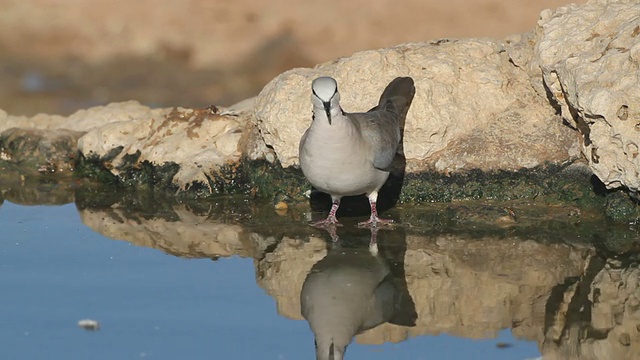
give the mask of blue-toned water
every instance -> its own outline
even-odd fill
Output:
[[[281,240],[270,240],[254,258],[235,255],[202,257],[204,250],[199,249],[195,258],[178,257],[157,249],[109,238],[83,224],[108,213],[95,212],[93,218],[85,214],[82,220],[75,204],[56,206],[24,206],[5,201],[0,207],[0,319],[0,359],[315,359],[314,336],[307,322],[293,310],[292,319],[279,315],[277,301],[299,304],[299,294],[272,297],[264,287],[271,289],[287,285],[287,277],[269,278],[269,271],[280,271],[291,259],[284,255],[278,266],[268,265],[269,252],[278,253]],[[410,334],[405,341],[357,340],[349,345],[345,359],[533,359],[541,356],[539,339],[523,340],[512,335],[509,322],[501,325],[496,337],[474,339],[457,336],[470,326],[474,329],[484,325],[421,323],[421,300],[409,286],[418,313],[417,328],[422,327],[422,335]],[[99,321],[100,329],[96,331],[86,330],[77,325],[82,318]],[[150,231],[145,221],[157,221],[151,218],[134,221],[128,231]],[[180,219],[169,224],[192,221],[197,226],[203,227],[211,216],[188,220],[178,211]],[[105,229],[128,223],[116,216],[113,223],[106,222]],[[430,299],[432,306],[447,304],[447,299]],[[162,236],[162,228],[153,225],[158,233],[149,235],[151,240]],[[481,311],[499,311],[501,305],[492,304]],[[430,313],[431,318],[443,322],[442,314]],[[453,329],[454,336],[438,331],[446,327]],[[542,335],[546,324],[542,321],[538,332]],[[407,284],[414,277],[407,269]],[[382,245],[386,235],[381,233],[378,242]],[[478,283],[475,292],[482,292],[482,283]],[[269,270],[256,270],[259,263]],[[304,243],[306,235],[297,235]],[[250,230],[239,228],[239,234]],[[492,320],[493,315],[489,313],[485,317]]]

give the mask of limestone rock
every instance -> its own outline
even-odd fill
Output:
[[[159,116],[164,114],[168,111],[165,109],[153,109],[146,106],[142,105],[137,101],[121,102],[111,103],[107,105],[94,107],[84,110],[80,110],[71,115],[57,127],[68,129],[87,132],[88,131],[110,123],[134,121],[139,120],[145,120],[155,116]]]
[[[209,185],[208,177],[210,173],[217,170],[226,163],[238,161],[242,153],[238,146],[245,123],[237,116],[224,116],[217,114],[215,109],[174,109],[169,112],[165,110],[149,111],[122,121],[111,122],[94,128],[78,141],[78,150],[87,157],[97,156],[116,176],[120,173],[120,169],[133,154],[136,164],[146,160],[155,165],[161,165],[172,162],[180,165],[180,169],[173,179],[173,183],[184,189],[194,182]],[[128,111],[122,111],[122,115],[127,115]]]
[[[10,116],[0,111],[0,136],[1,160],[24,165],[47,173],[72,170],[76,152],[80,151],[85,157],[95,157],[115,175],[119,175],[122,165],[136,165],[147,160],[155,166],[171,163],[179,164],[179,169],[171,181],[184,190],[196,181],[209,186],[209,176],[226,164],[237,162],[242,154],[242,149],[250,149],[254,158],[275,158],[265,146],[241,144],[246,125],[246,109],[229,109],[222,116],[216,107],[204,109],[154,109],[141,105],[136,100],[81,110],[66,118],[41,114],[31,118]]]
[[[152,109],[142,105],[136,101],[129,101],[120,103],[112,103],[105,106],[98,106],[84,110],[80,110],[68,117],[55,115],[39,114],[33,117],[17,116],[11,116],[0,110],[0,160],[7,161],[15,166],[20,172],[49,174],[65,172],[70,173],[74,168],[79,138],[88,131],[93,129],[111,125],[115,128],[120,124],[144,120],[167,113],[167,109]]]
[[[640,59],[640,4],[634,0],[593,0],[582,6],[572,5],[560,8],[554,12],[548,11],[543,12],[539,21],[540,38],[537,43],[535,52],[542,70],[545,84],[565,119],[582,133],[581,150],[594,172],[608,188],[626,187],[634,191],[640,190],[640,108],[638,104],[640,93],[639,63]]]
[[[0,108],[0,133],[1,133],[10,128],[26,128],[44,130],[49,130],[57,128],[68,119],[62,116],[56,115],[39,114],[32,117],[22,116],[15,116],[9,115]]]
[[[467,40],[444,40],[428,43],[406,44],[391,48],[357,53],[352,56],[321,65],[313,69],[295,69],[282,74],[267,85],[256,100],[255,117],[265,142],[274,149],[283,166],[296,165],[299,139],[311,122],[310,83],[316,76],[327,75],[337,78],[344,110],[348,112],[366,111],[375,105],[384,87],[396,76],[411,76],[416,82],[416,94],[407,118],[404,145],[408,171],[432,168],[442,172],[470,169],[491,170],[495,169],[514,170],[524,167],[530,168],[545,162],[562,162],[567,160],[575,138],[570,128],[563,125],[544,96],[537,93],[531,83],[528,72],[513,64],[505,44],[489,39],[471,39]]]
[[[142,105],[135,101],[129,101],[90,108],[85,110],[80,110],[68,117],[56,115],[39,114],[32,117],[7,115],[4,111],[0,110],[0,160],[8,161],[27,173],[37,171],[43,174],[48,174],[73,171],[78,147],[78,139],[90,130],[107,124],[142,119],[165,113],[164,109],[152,109]]]

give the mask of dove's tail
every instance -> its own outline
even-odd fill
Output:
[[[405,118],[415,94],[415,88],[413,79],[410,77],[399,77],[390,82],[389,84],[381,95],[377,109],[384,109],[388,111],[396,112],[400,121],[401,128],[404,128],[404,124]]]

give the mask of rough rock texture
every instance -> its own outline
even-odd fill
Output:
[[[157,111],[151,116],[110,123],[93,129],[79,140],[78,148],[85,157],[98,157],[114,175],[119,175],[122,165],[135,165],[147,161],[156,166],[171,163],[180,164],[178,173],[174,175],[172,182],[183,190],[196,181],[209,186],[209,176],[225,164],[238,161],[241,155],[239,144],[245,123],[234,116],[224,116],[217,114],[217,108],[192,110],[188,109],[174,109],[170,111]],[[130,164],[132,157],[134,164]]]
[[[548,11],[543,12],[539,21],[540,35],[535,51],[536,56],[543,73],[545,85],[566,119],[582,134],[581,148],[595,174],[610,188],[626,187],[634,191],[640,190],[640,108],[637,103],[640,96],[640,4],[634,0],[593,0],[584,5],[563,7],[554,12]]]
[[[0,112],[0,159],[47,173],[70,170],[74,168],[77,150],[85,157],[97,160],[114,175],[119,175],[123,165],[136,167],[146,160],[154,166],[174,163],[179,165],[179,169],[172,179],[172,183],[184,190],[195,182],[209,186],[211,174],[227,164],[237,162],[241,157],[240,141],[243,136],[246,121],[244,117],[233,115],[222,116],[216,107],[202,109],[153,109],[133,101],[100,106],[78,111],[68,117],[41,115],[32,117],[10,116]],[[269,151],[263,146],[249,146],[255,159]]]
[[[11,128],[27,128],[45,130],[49,130],[57,128],[66,121],[66,117],[55,115],[39,114],[32,117],[22,116],[14,116],[7,114],[5,110],[0,109],[0,133]]]
[[[69,173],[74,169],[76,162],[76,154],[78,150],[79,139],[90,130],[106,128],[117,129],[118,125],[159,117],[169,111],[165,109],[154,109],[141,105],[136,100],[120,103],[113,103],[106,106],[100,106],[78,111],[68,117],[53,115],[39,114],[32,117],[7,115],[4,111],[0,111],[0,161],[5,161],[21,169],[20,171],[28,173],[36,171],[45,174],[65,172]],[[106,149],[110,141],[120,133],[108,135],[102,139]],[[121,145],[117,144],[107,150]],[[95,136],[92,131],[89,136]]]
[[[559,120],[546,98],[535,91],[526,72],[512,63],[503,43],[487,39],[443,40],[429,43],[407,44],[392,48],[364,52],[310,69],[294,69],[279,76],[265,87],[256,101],[255,116],[266,143],[273,147],[284,167],[297,164],[297,148],[300,137],[311,121],[310,83],[317,76],[328,75],[337,79],[344,110],[348,112],[366,111],[375,105],[386,84],[396,76],[410,76],[414,78],[417,91],[407,118],[404,141],[407,166],[410,171],[431,168],[444,173],[466,169],[491,170],[495,169],[514,170],[524,167],[529,168],[548,162],[562,162],[570,158],[570,150],[575,140],[574,133]]]
[[[591,274],[588,268],[578,282],[567,288],[562,295],[562,301],[552,322],[546,330],[545,339],[540,349],[545,359],[556,360],[636,359],[640,358],[640,270],[637,255],[624,255],[622,260],[613,258],[604,260],[593,258],[588,266],[600,268],[595,274]]]

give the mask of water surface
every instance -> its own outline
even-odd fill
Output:
[[[583,272],[598,251],[591,246],[533,237],[465,233],[412,231],[408,226],[378,232],[378,254],[374,256],[369,250],[370,232],[353,226],[359,219],[345,221],[345,226],[338,229],[339,241],[334,243],[328,233],[307,226],[308,210],[292,208],[286,213],[277,214],[270,205],[258,206],[248,199],[223,200],[196,205],[179,204],[156,206],[151,210],[120,202],[91,206],[88,201],[58,205],[18,205],[6,200],[0,207],[0,275],[2,320],[0,324],[0,356],[4,359],[174,359],[178,358],[199,359],[315,359],[314,334],[302,314],[301,291],[312,273],[325,273],[338,278],[357,263],[356,284],[378,280],[367,275],[381,270],[390,297],[403,294],[384,322],[356,336],[346,351],[345,359],[535,359],[545,353],[561,353],[573,339],[567,329],[587,323],[592,319],[563,313],[564,297],[571,287],[579,286]],[[336,304],[324,309],[312,304],[320,319],[344,319],[347,305]],[[96,332],[77,326],[80,319],[95,319],[101,326]],[[341,284],[320,281],[319,298]],[[391,215],[412,218],[399,209]],[[596,273],[605,266],[591,269]]]

